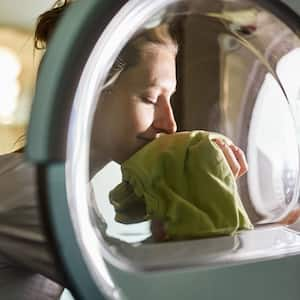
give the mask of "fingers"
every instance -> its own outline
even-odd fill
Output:
[[[219,146],[223,153],[230,167],[235,178],[239,178],[240,177],[246,173],[248,169],[248,165],[243,151],[238,147],[233,144],[229,145],[220,139],[215,139],[216,144]]]
[[[153,219],[151,222],[151,230],[153,238],[156,242],[160,242],[166,240],[166,233],[164,228],[164,224],[163,221],[157,219]]]
[[[294,223],[299,219],[300,215],[300,208],[299,208],[292,210],[287,216],[280,221],[279,220],[279,224],[286,225],[290,225]]]
[[[229,146],[232,150],[234,154],[236,159],[238,162],[240,166],[240,169],[237,177],[240,177],[244,175],[248,170],[248,166],[246,158],[244,153],[243,150],[233,144],[229,145]]]
[[[221,140],[220,139],[216,139],[215,141],[216,143],[220,148],[222,150],[225,157],[232,171],[232,172],[236,179],[237,178],[240,171],[240,165],[235,156],[231,148],[225,143]]]

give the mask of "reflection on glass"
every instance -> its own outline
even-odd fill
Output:
[[[250,2],[217,1],[213,4],[197,4],[192,1],[185,1],[183,5],[173,5],[158,15],[146,21],[145,29],[140,29],[120,52],[108,75],[99,99],[94,119],[91,147],[91,174],[95,195],[96,208],[106,224],[105,235],[128,242],[151,241],[151,231],[159,235],[164,229],[164,220],[155,221],[150,225],[151,217],[134,224],[126,224],[116,221],[115,207],[110,205],[109,194],[122,180],[122,174],[119,166],[162,133],[170,134],[179,131],[203,130],[222,133],[246,153],[249,166],[248,174],[237,180],[240,197],[253,224],[278,222],[297,206],[297,190],[299,169],[298,152],[298,143],[295,133],[295,95],[291,96],[290,86],[298,90],[297,82],[280,73],[279,66],[289,53],[296,52],[300,44],[296,35],[274,16]],[[294,60],[298,61],[299,54],[294,54]]]
[[[287,207],[295,198],[297,180],[298,162],[297,140],[296,138],[294,121],[285,98],[273,77],[267,74],[257,98],[253,112],[249,134],[248,147],[248,153],[249,163],[252,167],[249,171],[248,179],[249,183],[249,191],[254,204],[258,212],[265,216],[266,222],[269,216],[272,220],[279,217],[284,213]]]

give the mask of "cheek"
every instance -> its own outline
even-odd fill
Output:
[[[143,131],[150,127],[153,122],[154,118],[154,106],[143,103],[138,103],[132,111],[132,114],[131,119],[132,117],[133,126],[136,131]]]

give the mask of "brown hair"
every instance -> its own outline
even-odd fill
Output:
[[[176,56],[178,50],[178,46],[176,40],[171,33],[169,24],[163,24],[156,27],[148,29],[143,30],[140,32],[129,41],[121,51],[113,65],[106,79],[106,83],[104,88],[111,86],[116,80],[121,72],[137,65],[141,57],[141,53],[145,50],[145,46],[154,48],[158,46],[165,47]]]
[[[65,10],[71,3],[73,1],[67,0],[58,0],[51,9],[45,12],[38,17],[35,33],[34,40],[34,45],[36,49],[45,49],[50,38],[55,28],[58,21],[61,17]]]
[[[168,23],[165,23],[149,29],[145,29],[137,33],[126,45],[121,51],[113,65],[107,77],[104,89],[112,85],[116,80],[121,72],[136,65],[139,61],[142,52],[144,51],[145,45],[149,46],[160,46],[167,47],[176,57],[178,46],[172,30],[173,26]],[[35,49],[46,49],[47,44],[56,25],[66,9],[72,2],[71,0],[61,0],[56,2],[53,8],[39,16],[36,28],[35,37]]]

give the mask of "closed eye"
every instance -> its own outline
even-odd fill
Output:
[[[148,97],[141,97],[142,101],[145,103],[149,104],[156,105],[157,102],[156,99]]]

